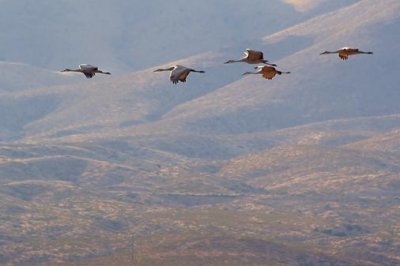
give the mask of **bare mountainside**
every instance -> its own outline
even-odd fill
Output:
[[[205,74],[191,74],[185,84],[172,85],[166,73],[152,73],[160,64],[133,72],[87,80],[81,75],[71,78],[72,84],[45,83],[26,87],[10,82],[15,89],[2,89],[0,107],[0,265],[317,265],[400,265],[399,190],[399,138],[400,118],[397,68],[400,3],[394,0],[363,1],[339,1],[330,6],[314,5],[325,1],[289,1],[311,19],[272,34],[266,31],[252,39],[220,49],[208,49],[196,55],[167,63],[160,66],[178,63],[205,70]],[[254,66],[245,64],[223,65],[226,60],[240,57],[246,46],[260,49],[283,70],[293,73],[268,81],[257,76],[241,77]],[[346,45],[374,51],[374,55],[360,55],[343,62],[336,56],[318,56],[323,50],[333,50]],[[40,72],[51,81],[54,73],[28,66],[30,70]],[[293,8],[276,1],[276,5],[288,8],[297,15]],[[100,1],[95,9],[109,5]],[[66,9],[69,2],[61,2]]]
[[[48,265],[80,265],[76,262],[61,264],[62,261],[84,260],[83,265],[129,265],[135,262],[141,265],[244,265],[326,265],[397,265],[400,243],[398,223],[398,194],[399,154],[385,149],[380,150],[368,149],[384,141],[390,146],[386,131],[395,134],[399,116],[390,116],[348,120],[342,120],[286,129],[263,135],[237,135],[230,148],[237,151],[237,155],[225,160],[209,159],[158,150],[136,138],[89,142],[28,145],[18,144],[1,145],[1,183],[1,262],[6,265],[28,265],[44,263]],[[134,260],[130,250],[133,241],[135,247]],[[182,139],[181,144],[189,148],[191,144]],[[90,261],[86,258],[109,255]],[[234,145],[244,145],[239,156],[240,149]],[[270,145],[267,149],[260,148],[266,143]],[[392,143],[396,145],[397,139],[392,138]],[[253,146],[253,152],[246,152]]]

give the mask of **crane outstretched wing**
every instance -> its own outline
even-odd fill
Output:
[[[245,53],[246,57],[251,61],[260,60],[260,59],[264,59],[263,54],[264,53],[260,51],[250,50],[252,49],[247,49]]]

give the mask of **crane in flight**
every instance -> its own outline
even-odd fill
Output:
[[[268,60],[264,59],[264,57],[263,52],[249,49],[246,49],[246,50],[244,53],[245,56],[242,58],[238,60],[228,60],[225,64],[241,62],[244,62],[250,64],[262,64],[260,63],[266,64],[272,66],[276,66],[276,64],[272,64],[268,63]]]
[[[104,72],[98,69],[98,67],[90,65],[91,64],[80,64],[78,69],[68,69],[68,68],[61,71],[62,72],[76,72],[83,73],[86,77],[87,78],[92,78],[97,73],[111,75],[111,73],[109,72]]]
[[[344,47],[336,51],[326,51],[320,54],[320,55],[333,54],[338,54],[339,58],[343,60],[347,60],[349,57],[350,56],[360,54],[373,54],[373,52],[366,52],[362,51],[357,48]]]
[[[205,73],[205,71],[201,70],[197,70],[180,65],[174,65],[170,67],[163,69],[157,69],[153,71],[155,72],[170,71],[170,79],[173,84],[177,84],[180,81],[185,83],[188,76],[191,72],[201,73]]]
[[[241,75],[256,74],[261,74],[263,78],[271,80],[273,78],[277,75],[288,74],[290,74],[290,72],[283,72],[278,70],[274,67],[270,66],[258,66],[254,68],[258,70],[255,72],[246,72]]]

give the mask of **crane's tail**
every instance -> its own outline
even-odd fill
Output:
[[[279,75],[285,74],[289,74],[292,72],[287,72],[277,71],[278,76]]]
[[[269,64],[268,60],[263,60],[263,63],[270,66],[276,67],[278,65],[270,63]]]

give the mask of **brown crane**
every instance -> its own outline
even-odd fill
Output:
[[[367,52],[361,51],[358,49],[356,48],[344,47],[336,51],[326,51],[320,54],[321,55],[331,54],[335,54],[337,53],[339,57],[343,60],[347,60],[349,56],[360,54],[373,54],[373,52]]]
[[[263,78],[271,80],[273,78],[277,75],[288,74],[290,74],[290,72],[286,72],[278,71],[275,67],[269,66],[258,66],[254,68],[258,70],[255,72],[246,72],[241,75],[254,74],[260,74],[264,77]]]
[[[263,52],[249,49],[245,49],[247,50],[244,53],[245,55],[246,56],[241,59],[237,60],[230,60],[224,63],[227,64],[231,63],[244,62],[250,64],[262,64],[260,63],[266,64],[271,66],[275,66],[277,65],[268,63],[268,60],[265,60],[264,57]]]

